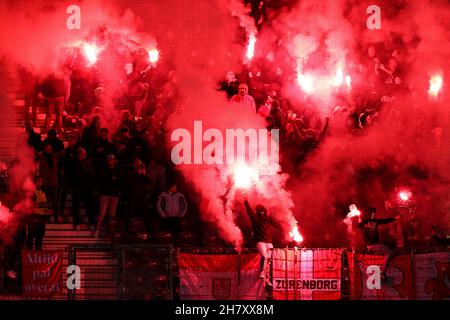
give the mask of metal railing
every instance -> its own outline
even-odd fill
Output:
[[[150,245],[96,245],[70,245],[69,250],[68,264],[78,266],[82,271],[81,288],[68,290],[68,299],[137,299],[142,300],[173,299],[173,285],[174,269],[173,248],[169,245],[164,246]]]

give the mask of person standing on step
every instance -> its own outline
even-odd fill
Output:
[[[46,223],[48,213],[47,206],[47,201],[45,193],[41,190],[42,184],[42,179],[38,178],[35,183],[36,187],[35,194],[35,208],[34,213],[30,214],[26,216],[27,231],[26,242],[26,250],[42,250],[43,239],[45,235]]]
[[[63,152],[61,156],[63,174],[62,175],[62,181],[60,203],[60,209],[61,213],[64,213],[67,195],[69,191],[71,191],[78,178],[75,173],[75,164],[77,160],[77,151],[79,147],[78,138],[75,134],[70,134],[68,137],[68,144],[66,148]],[[58,222],[62,221],[61,217]]]
[[[53,212],[54,221],[56,222],[60,219],[59,215],[58,206],[57,196],[58,184],[58,157],[53,151],[51,144],[47,141],[44,145],[44,150],[39,155],[39,174],[41,179],[42,185],[42,190],[45,194],[49,209],[52,208]]]
[[[78,178],[73,182],[72,189],[72,201],[73,205],[72,207],[73,225],[76,230],[80,230],[80,203],[83,202],[84,207],[91,230],[95,231],[94,212],[95,212],[93,195],[94,191],[93,185],[94,181],[94,176],[92,162],[87,157],[86,149],[80,148],[77,151],[77,158],[74,164],[74,175]]]
[[[101,228],[103,224],[103,221],[107,213],[111,218],[115,218],[116,213],[119,201],[120,190],[122,181],[120,174],[120,170],[118,166],[116,158],[114,154],[110,154],[107,158],[107,162],[105,167],[101,168],[95,177],[99,196],[100,206],[100,210],[96,230],[93,236],[98,237]]]

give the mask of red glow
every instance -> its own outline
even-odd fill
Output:
[[[341,67],[338,67],[334,80],[334,85],[336,86],[338,86],[342,85],[344,78],[343,71]]]
[[[1,201],[0,204],[0,223],[5,223],[5,224],[9,222],[11,218],[11,215],[9,209],[6,207],[2,206]]]
[[[156,48],[154,49],[149,49],[148,51],[149,57],[149,61],[152,63],[156,63],[159,59],[159,52]]]
[[[98,58],[99,51],[100,51],[96,45],[94,44],[84,43],[83,46],[84,53],[89,62],[89,65],[92,65],[96,63]]]
[[[304,239],[303,240],[303,236],[300,233],[297,226],[296,226],[290,231],[289,236],[297,243],[302,243]]]
[[[438,95],[442,87],[443,81],[443,80],[442,76],[438,75],[435,75],[431,77],[429,81],[430,86],[429,87],[428,94],[432,97],[436,98]]]
[[[256,39],[255,35],[252,32],[249,36],[249,40],[247,48],[246,56],[248,60],[251,60],[254,56],[255,49]]]
[[[412,193],[411,192],[407,190],[404,190],[399,192],[399,196],[400,200],[405,201],[405,202],[410,200],[412,196]]]
[[[259,182],[259,175],[257,170],[251,167],[243,165],[238,165],[233,171],[233,177],[236,188],[245,189],[251,188],[252,184]]]
[[[350,76],[351,75],[347,75],[345,79],[345,80],[347,87],[351,87],[351,84],[352,80]]]
[[[347,215],[348,218],[352,218],[358,216],[362,215],[361,214],[361,213],[355,204],[353,204],[349,206],[350,211]]]
[[[302,90],[306,93],[312,93],[313,91],[313,78],[310,76],[299,73],[297,77],[298,84],[301,86]]]

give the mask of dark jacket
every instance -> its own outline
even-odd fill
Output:
[[[96,183],[99,195],[113,196],[118,197],[120,192],[121,180],[120,172],[118,167],[116,166],[112,168],[105,166],[104,168],[100,169],[96,177]]]
[[[382,224],[385,224],[390,223],[395,221],[395,218],[387,218],[383,219],[368,219],[364,220],[359,224],[359,228],[361,228],[363,233],[364,238],[368,246],[369,245],[377,244],[380,243],[378,226]]]
[[[58,165],[57,158],[55,154],[49,154],[41,153],[39,159],[39,175],[42,180],[42,187],[57,187],[58,183]]]
[[[249,215],[252,222],[254,234],[254,241],[258,242],[272,243],[271,224],[270,219],[266,217],[262,218],[258,217],[253,210],[247,200],[245,200],[244,203],[248,215]]]
[[[84,129],[81,138],[81,143],[82,147],[86,150],[88,156],[91,157],[93,156],[95,144],[96,142],[99,137],[99,129],[92,125],[85,128]]]
[[[73,183],[74,187],[86,192],[93,192],[93,188],[94,178],[93,168],[91,163],[88,159],[82,160],[77,159],[74,163],[74,174],[77,178]]]
[[[58,138],[54,139],[45,138],[43,142],[44,144],[49,143],[51,146],[54,153],[58,153],[64,150],[64,146],[63,142],[59,139]]]
[[[79,147],[80,146],[76,145],[73,147],[67,147],[64,151],[61,158],[62,167],[64,172],[64,178],[66,182],[70,183],[74,182],[77,178],[75,172],[75,164],[78,159],[77,155],[77,151]]]
[[[94,167],[99,168],[103,166],[106,166],[108,153],[109,154],[116,154],[115,148],[113,144],[108,140],[104,140],[100,138],[95,141],[93,151]]]
[[[135,157],[136,159],[136,145],[134,140],[130,138],[131,139],[121,139],[118,143],[117,147],[118,151],[118,157],[119,163],[121,167],[132,167],[134,163]]]

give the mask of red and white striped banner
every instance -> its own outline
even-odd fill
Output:
[[[260,299],[265,299],[264,292],[263,281],[258,278],[259,254],[242,254],[238,256],[237,254],[210,255],[204,254],[185,254],[183,253],[178,255],[178,260],[180,279],[180,299],[185,300],[230,300],[237,299],[241,300]]]
[[[295,249],[274,249],[273,254],[273,298],[279,300],[338,300],[341,296],[341,277],[342,249],[319,249],[315,250]]]

